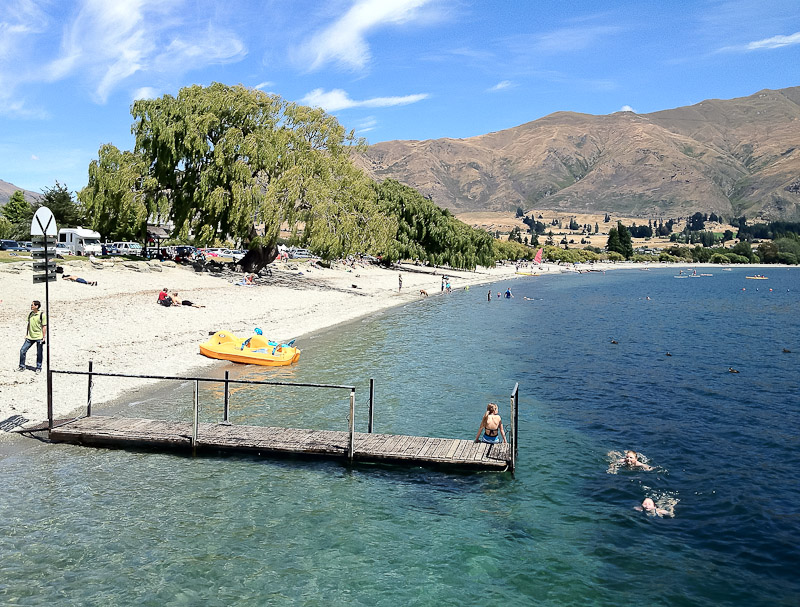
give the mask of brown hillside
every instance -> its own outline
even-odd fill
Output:
[[[679,217],[699,211],[729,216],[800,219],[800,87],[775,91],[765,90],[748,97],[730,100],[707,100],[693,106],[640,115],[625,111],[603,116],[558,112],[521,126],[468,139],[383,142],[370,147],[360,162],[377,179],[393,178],[431,196],[435,203],[456,212],[546,209],[576,213],[613,213],[634,217]]]

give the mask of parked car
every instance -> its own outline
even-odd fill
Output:
[[[27,251],[30,252],[34,247],[32,242],[30,241],[20,241],[17,243]]]
[[[115,255],[122,255],[141,256],[143,250],[141,244],[136,242],[116,242],[111,244],[116,250]]]
[[[308,249],[298,248],[290,248],[288,252],[289,257],[293,259],[310,258],[315,257]]]
[[[245,253],[241,251],[233,249],[223,249],[220,254],[220,256],[225,257],[231,257],[234,261],[238,261],[242,259],[245,255]]]
[[[4,239],[0,241],[0,250],[7,251],[12,251],[16,252],[21,251],[26,251],[26,249],[20,245],[17,241]]]
[[[60,256],[71,255],[72,253],[70,247],[65,243],[60,242],[56,244],[56,254]]]

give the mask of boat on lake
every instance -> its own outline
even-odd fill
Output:
[[[205,342],[200,345],[200,353],[211,358],[246,364],[254,364],[268,366],[286,366],[298,361],[301,352],[299,348],[294,347],[294,339],[287,343],[275,342],[257,334],[246,339],[238,337],[227,331],[218,331]]]
[[[765,280],[769,278],[765,276],[760,274],[755,274],[757,275],[750,276],[746,276],[747,279],[761,280]]]

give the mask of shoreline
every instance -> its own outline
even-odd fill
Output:
[[[433,296],[440,295],[441,275],[450,275],[453,288],[518,279],[513,264],[468,272],[401,264],[390,269],[372,266],[334,264],[331,269],[320,269],[296,260],[271,264],[273,276],[255,287],[236,286],[224,278],[166,262],[102,262],[91,264],[87,259],[63,263],[66,272],[98,282],[98,287],[63,281],[50,283],[51,367],[58,370],[88,370],[88,361],[92,359],[94,371],[177,376],[203,374],[221,361],[200,356],[198,346],[212,331],[225,330],[242,335],[251,334],[254,327],[260,327],[266,336],[283,341],[299,337],[299,345],[310,334],[421,299],[421,288]],[[44,309],[44,285],[32,283],[30,262],[0,265],[0,330],[6,337],[6,346],[0,355],[0,422],[17,414],[27,419],[26,426],[47,420],[46,373],[35,374],[36,347],[28,351],[26,372],[15,372],[31,300],[39,299]],[[54,418],[64,417],[85,406],[86,391],[85,376],[56,376],[53,382]],[[131,395],[154,381],[120,378],[112,387],[93,393],[93,405],[103,405]],[[156,302],[157,293],[165,286],[204,308],[159,306]],[[403,275],[403,288],[398,293],[398,273]]]

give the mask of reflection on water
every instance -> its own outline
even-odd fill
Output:
[[[232,378],[356,385],[358,430],[366,429],[368,379],[376,379],[375,425],[378,432],[473,438],[487,401],[497,402],[507,423],[510,391],[520,381],[520,458],[517,476],[492,473],[465,474],[375,466],[345,467],[335,463],[264,460],[238,456],[207,458],[38,444],[0,461],[6,483],[0,506],[7,532],[0,543],[4,580],[0,585],[0,602],[24,604],[126,605],[403,604],[475,605],[487,602],[618,605],[634,600],[659,604],[714,605],[792,605],[800,591],[793,564],[799,561],[800,400],[794,352],[800,352],[800,329],[794,317],[800,291],[797,270],[769,276],[774,290],[743,290],[744,272],[737,270],[699,279],[674,281],[671,270],[530,278],[513,282],[514,300],[485,301],[485,290],[458,291],[301,340],[301,362],[286,369],[220,364],[213,374]],[[231,419],[236,423],[335,429],[347,428],[349,391],[231,385]],[[123,407],[128,414],[190,419],[193,384],[188,381]],[[656,470],[607,472],[609,450],[642,451]],[[202,384],[200,399],[204,422],[222,419],[222,384]],[[646,497],[676,500],[675,518],[648,517],[633,509]]]

